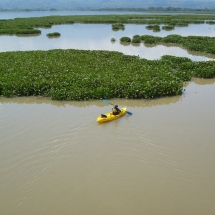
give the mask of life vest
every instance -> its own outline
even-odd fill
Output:
[[[115,108],[113,108],[112,111],[113,115],[117,115],[118,114],[118,110]]]

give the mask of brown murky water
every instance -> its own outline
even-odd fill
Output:
[[[215,161],[215,79],[209,80],[195,79],[187,85],[182,96],[147,101],[143,100],[109,100],[113,103],[118,103],[121,107],[126,106],[133,115],[128,115],[110,123],[100,124],[96,122],[97,116],[110,111],[111,107],[101,101],[81,102],[65,102],[53,101],[42,98],[0,98],[0,215],[7,215],[99,215],[144,215],[210,215],[215,214],[214,200],[215,196],[215,171],[214,167]]]

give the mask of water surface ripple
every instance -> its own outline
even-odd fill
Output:
[[[75,102],[54,101],[39,97],[15,98],[0,98],[0,191],[0,214],[9,215],[27,215],[50,214],[54,215],[85,214],[91,215],[100,214],[143,215],[188,215],[193,214],[206,215],[215,214],[213,201],[215,197],[214,177],[215,149],[214,119],[215,115],[214,106],[215,80],[192,79],[182,96],[151,100],[129,100],[119,99],[110,101],[117,104],[121,107],[126,106],[134,115],[127,115],[110,123],[98,124],[95,119],[102,113],[110,112],[111,107],[101,101]]]

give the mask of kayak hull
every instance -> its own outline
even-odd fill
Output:
[[[111,121],[123,116],[126,114],[126,108],[122,108],[120,113],[117,115],[113,115],[112,112],[110,112],[106,114],[104,114],[108,117],[103,117],[101,116],[97,118],[97,122],[101,123]]]

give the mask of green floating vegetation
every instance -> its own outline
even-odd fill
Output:
[[[176,22],[175,26],[180,27],[188,27],[189,26],[189,22],[182,22],[184,21],[177,23]],[[192,22],[192,23],[193,24],[195,21]]]
[[[215,21],[206,21],[207,24],[214,25],[215,23]]]
[[[66,50],[34,51],[28,51],[8,52],[0,53],[0,95],[8,97],[21,96],[35,96],[39,95],[58,100],[86,100],[106,98],[148,99],[178,95],[182,94],[184,81],[189,81],[192,77],[211,78],[215,77],[215,61],[201,62],[192,62],[190,59],[170,56],[163,56],[161,60],[151,60],[141,59],[136,56],[127,56],[119,52],[109,51],[102,51],[76,50],[68,49]]]
[[[41,30],[35,28],[50,28],[54,25],[79,23],[112,24],[112,28],[118,30],[120,29],[123,30],[125,24],[142,24],[152,26],[154,26],[152,30],[159,31],[158,25],[177,26],[186,27],[190,24],[204,24],[202,23],[211,24],[215,24],[215,15],[205,14],[207,15],[201,14],[173,14],[175,15],[167,14],[169,15],[163,14],[129,14],[119,15],[113,14],[115,15],[86,15],[64,16],[54,16],[40,17],[18,18],[6,20],[0,20],[0,34],[9,34],[13,35],[22,34],[41,34]]]
[[[158,25],[149,25],[145,27],[149,30],[153,30],[155,32],[159,32],[160,30],[160,26]]]
[[[172,25],[164,25],[166,26],[162,26],[162,30],[164,30],[169,31],[174,30],[175,27]]]
[[[138,35],[134,35],[131,41],[133,43],[140,43],[141,41],[141,37]]]
[[[178,35],[173,34],[165,37],[154,36],[150,35],[142,35],[138,37],[138,41],[140,42],[142,41],[146,44],[152,44],[156,45],[161,43],[172,44],[180,45],[184,48],[190,51],[197,51],[205,53],[215,54],[215,37],[201,36],[189,36],[185,37]],[[135,41],[136,34],[132,39],[128,37],[123,37],[119,40],[126,38],[126,41],[129,42],[133,41],[137,42],[137,40]]]
[[[54,32],[53,33],[49,33],[48,32],[47,37],[60,37],[61,34],[58,32]]]
[[[117,24],[112,24],[112,29],[115,30],[124,30],[125,29],[125,25],[121,23],[115,23]]]
[[[121,39],[120,37],[120,42],[127,42],[125,43],[130,42],[131,42],[131,41],[130,37],[122,37]]]

